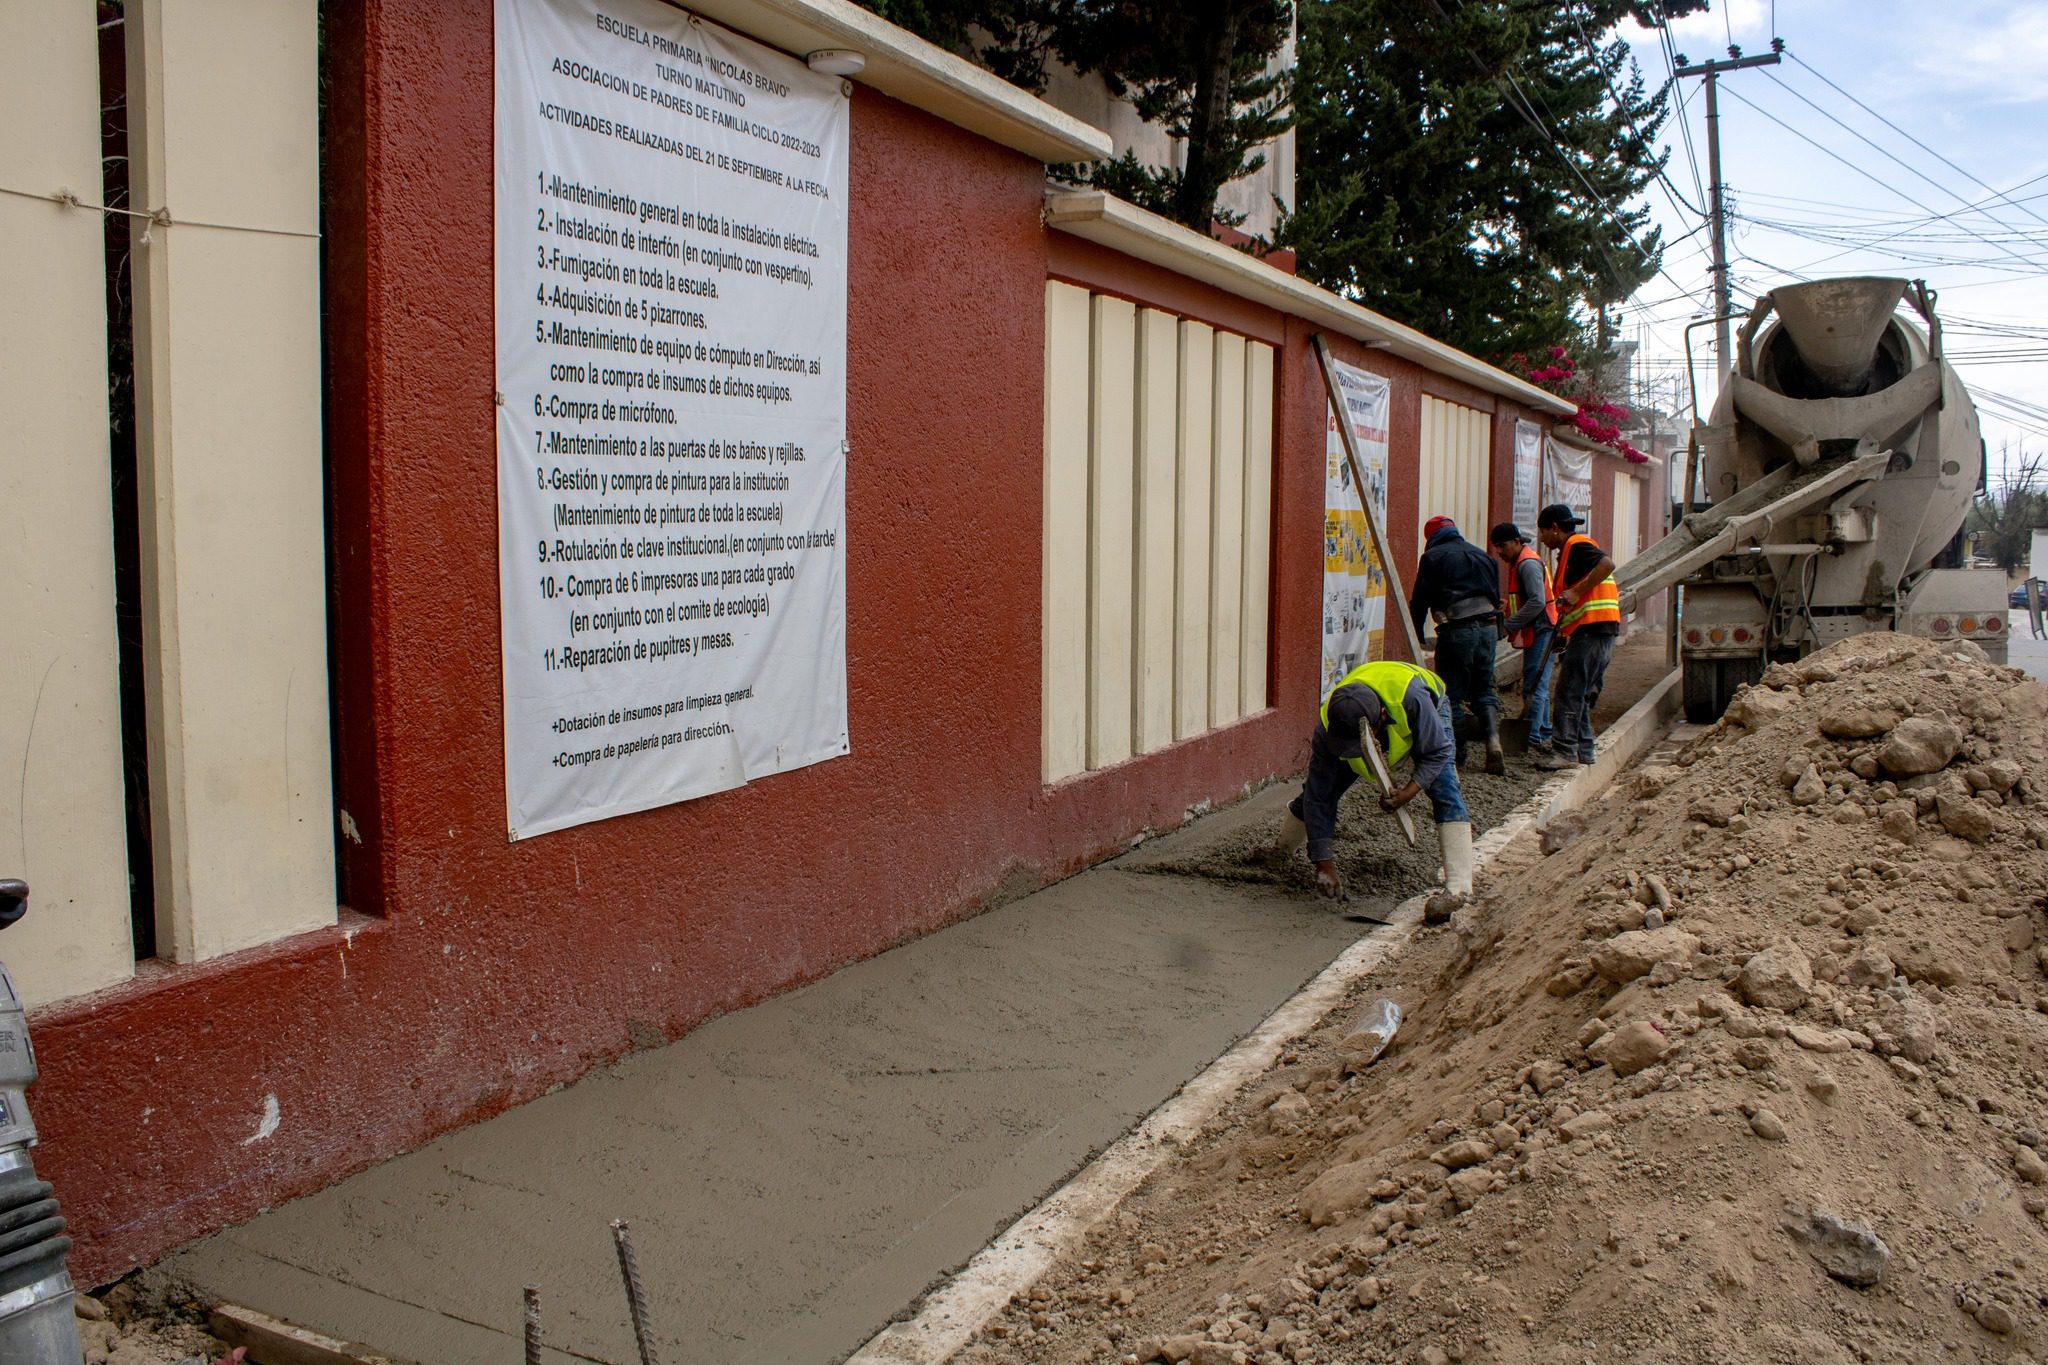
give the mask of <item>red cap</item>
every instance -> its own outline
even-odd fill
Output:
[[[1423,529],[1425,542],[1434,536],[1439,531],[1447,527],[1452,527],[1456,524],[1450,516],[1438,515],[1425,522]]]

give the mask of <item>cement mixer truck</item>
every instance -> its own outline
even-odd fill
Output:
[[[1769,662],[1793,659],[1852,635],[1880,629],[1975,642],[2002,663],[2005,656],[2006,592],[2001,572],[1963,567],[1961,530],[1973,497],[1984,485],[1985,455],[1970,395],[1945,360],[1933,294],[1919,281],[1848,277],[1780,287],[1761,296],[1739,329],[1734,365],[1707,422],[1693,429],[1684,514],[1672,533],[1616,574],[1624,611],[1676,583],[1680,588],[1679,643],[1686,715],[1697,723],[1717,718],[1737,688],[1758,679]]]

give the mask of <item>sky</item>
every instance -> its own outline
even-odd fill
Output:
[[[2048,4],[2041,0],[1946,0],[1937,6],[1888,0],[1713,0],[1713,8],[1672,24],[1671,49],[1696,63],[1726,57],[1731,40],[1747,55],[1769,52],[1774,34],[1786,44],[1782,64],[1724,74],[1719,80],[1722,168],[1731,206],[1729,250],[1734,305],[1741,311],[1763,290],[1802,278],[1874,273],[1924,279],[1935,292],[1948,356],[1976,399],[1996,482],[2028,456],[2048,458]],[[1710,238],[1703,213],[1708,172],[1702,81],[1688,77],[1673,94],[1684,99],[1658,140],[1672,151],[1664,185],[1652,185],[1645,196],[1667,243],[1662,270],[1623,311],[1623,334],[1640,342],[1640,369],[1660,407],[1683,411],[1684,324],[1710,314]],[[1625,23],[1622,31],[1652,89],[1669,76],[1668,53],[1657,34]],[[1702,411],[1713,401],[1712,327],[1692,332]]]

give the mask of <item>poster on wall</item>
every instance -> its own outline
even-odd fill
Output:
[[[1578,529],[1582,533],[1591,535],[1593,458],[1591,452],[1573,448],[1546,436],[1546,503],[1565,503],[1584,522]]]
[[[1533,539],[1536,532],[1536,519],[1540,511],[1545,437],[1537,424],[1517,420],[1515,424],[1513,456],[1513,480],[1511,516],[1525,535]]]
[[[1389,380],[1332,359],[1332,369],[1347,410],[1343,416],[1328,410],[1326,429],[1325,563],[1322,636],[1322,692],[1326,694],[1343,674],[1367,659],[1384,657],[1383,640],[1387,606],[1387,576],[1375,552],[1338,423],[1349,419],[1375,513],[1384,525],[1387,505],[1388,425],[1391,391]]]
[[[713,793],[848,752],[844,582],[848,87],[793,60],[653,0],[495,0],[495,219],[498,514],[508,830],[514,840]]]

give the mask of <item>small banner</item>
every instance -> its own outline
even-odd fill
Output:
[[[1533,423],[1517,421],[1515,425],[1512,504],[1511,516],[1526,537],[1533,539],[1536,531],[1536,519],[1540,510],[1544,455],[1544,437],[1540,428]]]
[[[1370,658],[1382,657],[1387,599],[1387,574],[1377,558],[1338,424],[1339,414],[1329,411],[1326,429],[1326,502],[1322,664],[1322,691],[1325,695],[1345,673]],[[1331,359],[1332,370],[1344,399],[1375,514],[1384,526],[1387,504],[1388,425],[1391,394],[1390,380]]]

